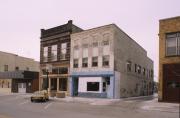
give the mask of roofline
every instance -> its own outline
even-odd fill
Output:
[[[80,34],[83,33],[93,30],[105,27],[113,25],[116,25],[113,23],[111,24],[105,25],[92,28],[84,30],[83,31],[71,34],[72,35]]]
[[[88,30],[83,30],[83,31],[71,34],[72,35],[76,35],[87,32],[93,30],[105,27],[110,26],[114,26],[121,31],[126,35],[134,42],[143,50],[144,50],[147,55],[147,51],[139,44],[132,38],[120,28],[114,23],[112,23],[110,24],[101,26],[93,28],[87,29]]]
[[[180,16],[177,16],[173,17],[161,19],[158,21],[163,21],[168,20],[180,18]]]
[[[138,43],[125,32],[115,24],[114,24],[116,28],[117,28],[121,31],[126,35],[134,42],[143,50],[144,50],[147,55],[147,51]]]
[[[23,58],[29,59],[35,61],[35,59],[22,56],[20,56],[16,54],[8,52],[0,51],[0,53],[3,53],[11,55],[16,56]],[[36,62],[38,62],[37,60]]]
[[[48,29],[43,28],[40,30],[49,30],[57,28],[61,26],[64,26],[68,24],[72,24],[73,21],[72,20],[68,20],[68,22],[64,24],[53,27],[47,28]]]
[[[44,28],[40,29],[42,30],[46,30],[44,31],[53,29],[63,26],[61,27],[68,25],[68,24],[72,24],[72,25],[79,28],[83,30],[83,29],[74,24],[73,24],[73,20],[68,20],[68,22],[64,24],[53,27],[47,28],[48,29]]]

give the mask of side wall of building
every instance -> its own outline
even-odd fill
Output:
[[[118,89],[117,92],[120,93],[120,97],[128,97],[144,95],[148,95],[151,93],[147,93],[151,91],[152,93],[152,88],[153,88],[151,84],[153,84],[153,77],[150,77],[149,72],[149,71],[153,70],[153,61],[147,57],[147,52],[138,44],[120,29],[117,27],[115,27],[114,32],[115,41],[114,42],[114,51],[115,59],[114,61],[116,74],[119,76],[116,79],[118,83],[116,85],[121,87],[116,89]],[[141,73],[135,72],[135,64],[141,66]],[[131,63],[131,71],[128,71],[127,68],[127,63]],[[142,73],[142,69],[145,68],[146,70],[146,72],[144,76]]]

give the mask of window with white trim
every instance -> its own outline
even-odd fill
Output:
[[[4,72],[8,71],[8,65],[4,65]]]
[[[127,67],[127,72],[131,72],[132,61],[131,63],[131,61],[127,61],[126,63]]]
[[[61,43],[61,52],[60,59],[62,60],[66,60],[67,48],[67,43]]]
[[[73,66],[74,68],[78,68],[78,59],[74,59],[73,62]]]
[[[43,62],[48,62],[48,47],[44,47],[43,50]]]
[[[171,34],[166,34],[166,56],[175,56],[180,55],[180,33],[169,33]]]
[[[82,67],[88,67],[88,58],[83,58],[82,61]]]
[[[97,67],[98,65],[98,57],[92,57],[92,67]]]
[[[51,50],[51,61],[57,61],[57,45],[52,45]]]
[[[110,56],[109,55],[105,55],[105,57],[104,55],[102,59],[104,60],[102,60],[103,64],[102,64],[104,67],[109,66],[109,62]]]

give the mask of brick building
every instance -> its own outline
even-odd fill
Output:
[[[147,52],[138,44],[115,24],[107,25],[82,31],[82,32],[75,33],[71,35],[71,49],[70,72],[70,84],[69,82],[70,88],[71,96],[92,97],[109,98],[118,98],[138,96],[151,95],[153,94],[153,61],[147,56]]]
[[[159,92],[158,90],[159,96],[159,101],[172,102],[180,102],[180,16],[176,17],[170,18],[160,20],[159,23]]]
[[[77,32],[82,31],[82,29],[72,24],[72,22],[71,20],[67,22],[69,23],[63,25],[48,29],[41,29],[40,54],[40,69],[41,71],[40,78],[41,89],[45,89],[48,88],[48,89],[51,93],[56,92],[62,91],[68,94],[68,79],[69,75],[70,59],[70,34]]]

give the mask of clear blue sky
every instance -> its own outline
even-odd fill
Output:
[[[14,53],[23,56],[33,58],[39,61],[40,49],[40,29],[45,28],[49,28],[57,26],[66,23],[70,19],[72,19],[74,24],[84,29],[87,29],[108,24],[115,23],[131,37],[143,47],[147,50],[149,57],[154,61],[155,73],[155,79],[157,82],[158,68],[158,33],[159,19],[162,19],[170,17],[179,16],[180,14],[180,0],[1,0],[0,3],[0,50],[2,51]]]

